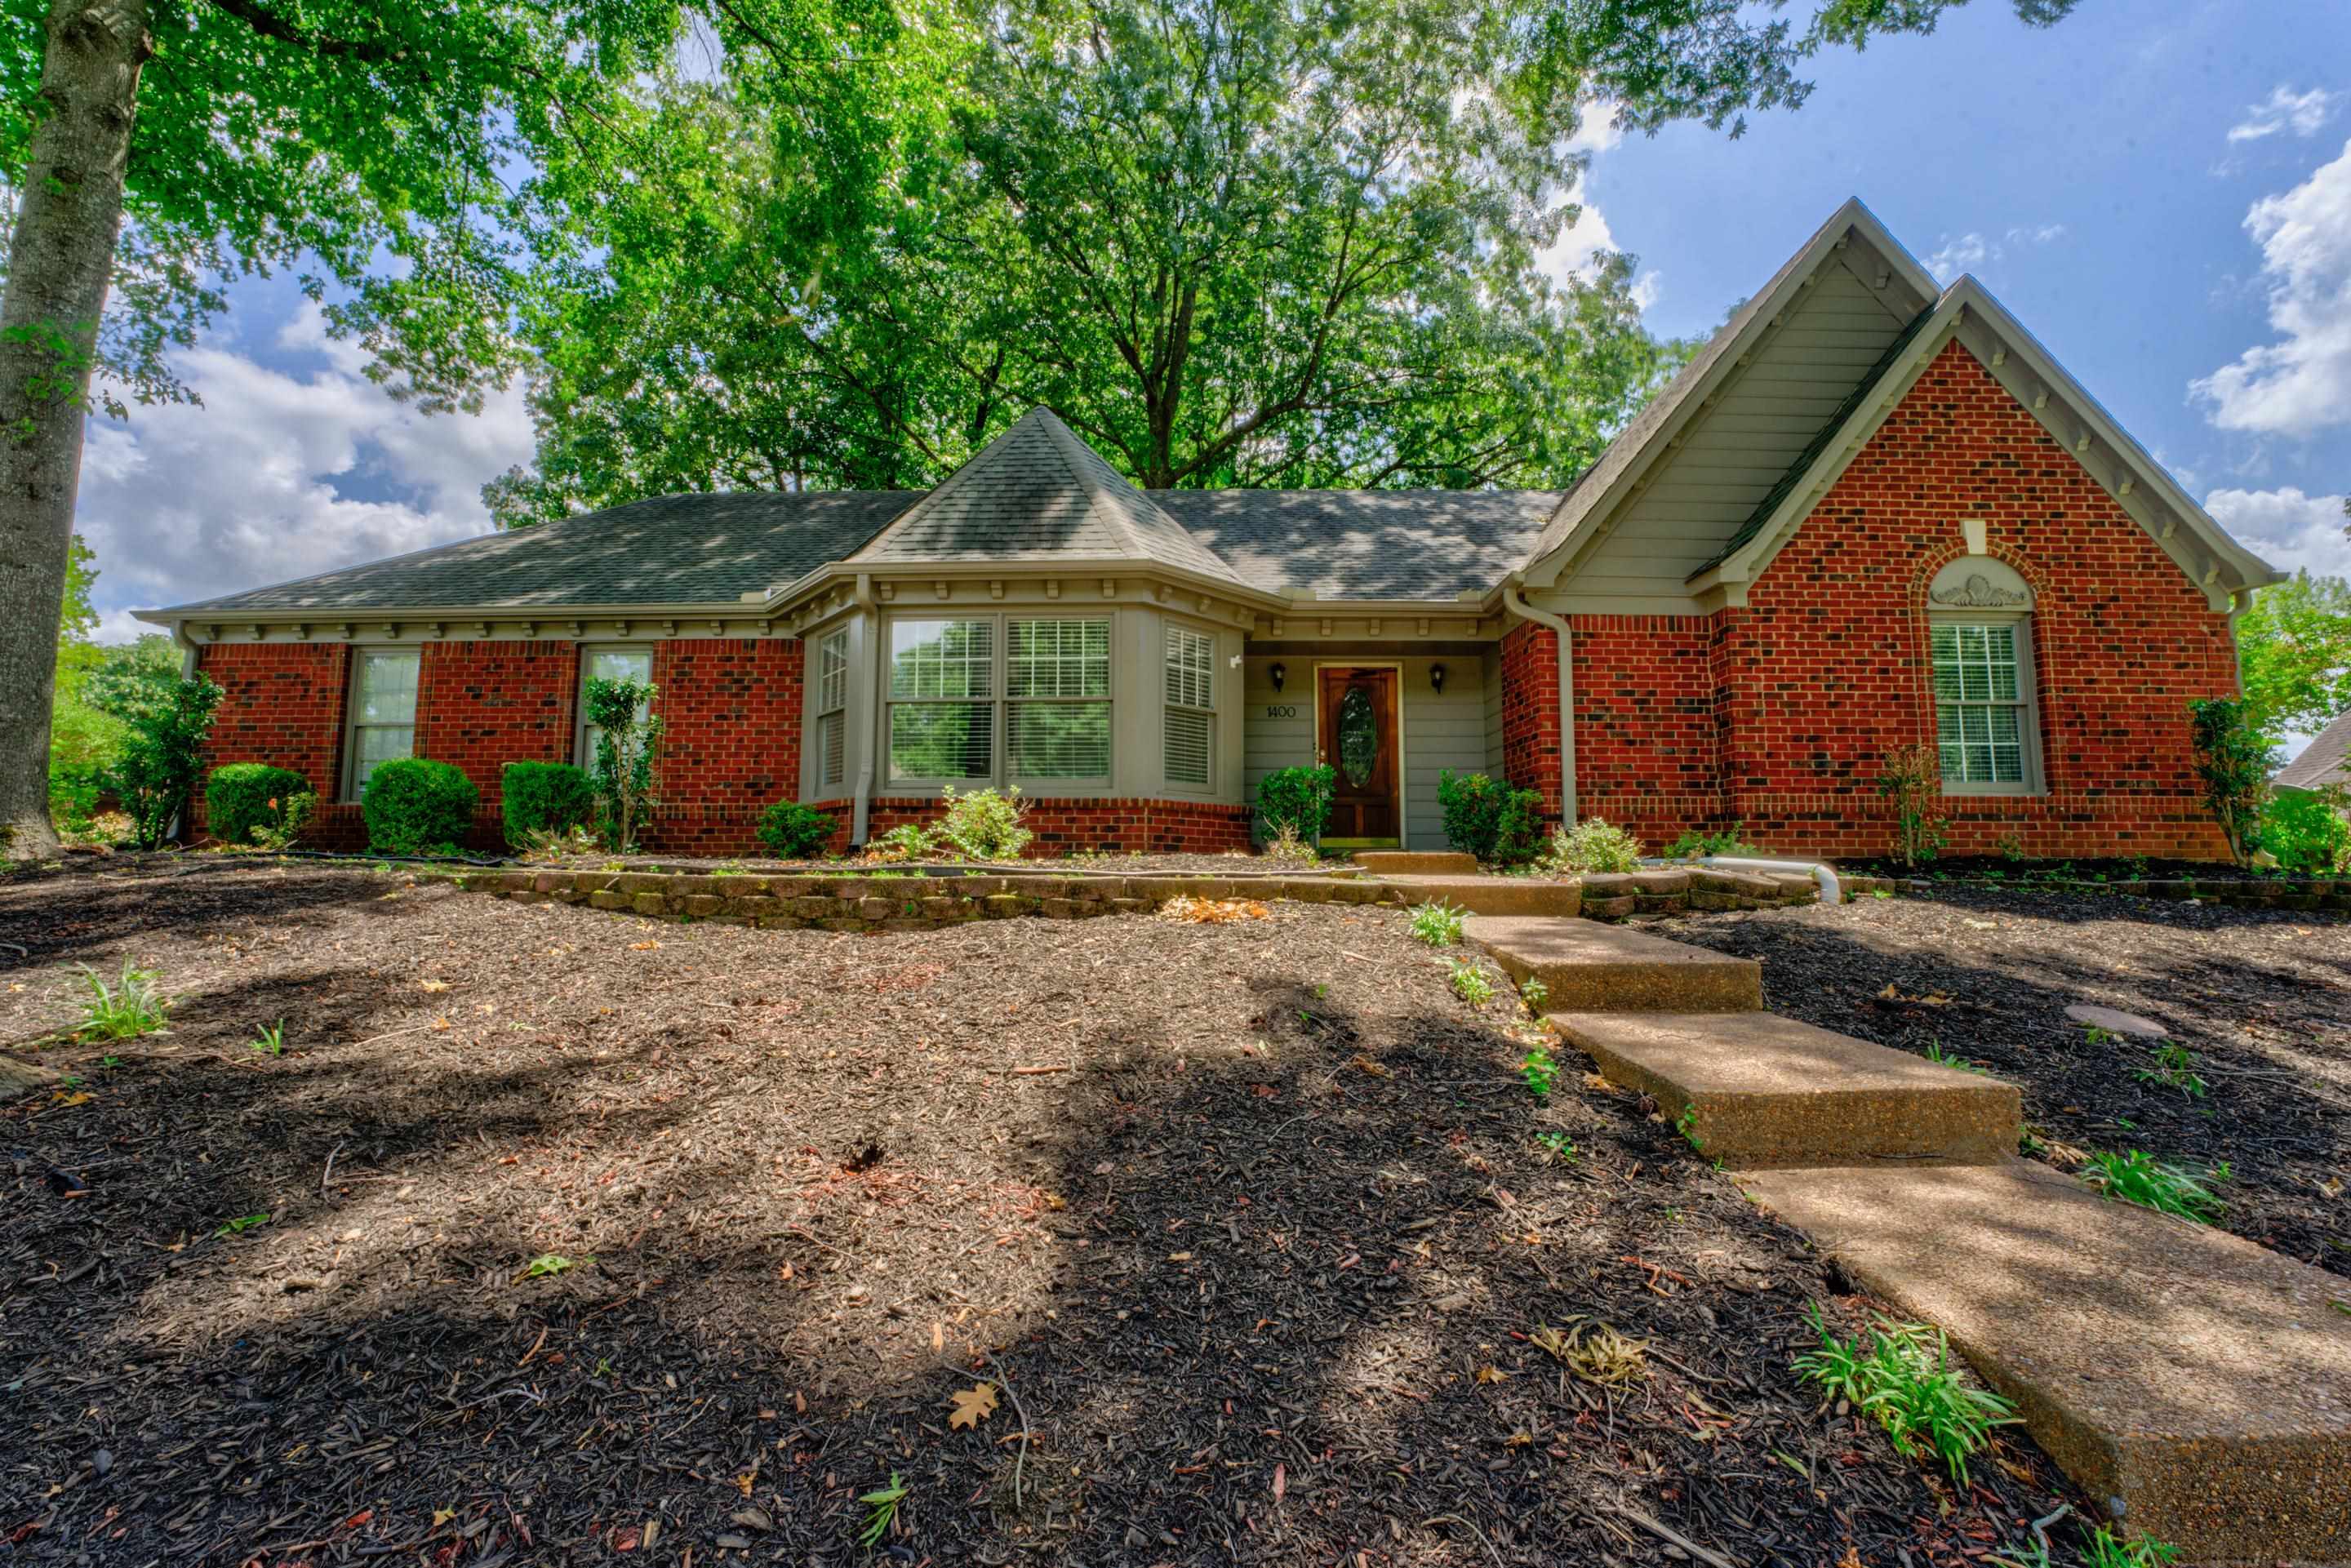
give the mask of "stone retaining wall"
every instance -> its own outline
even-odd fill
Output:
[[[1179,895],[1213,901],[1237,898],[1403,906],[1429,896],[1424,889],[1352,876],[1092,875],[1056,877],[1018,872],[944,876],[713,874],[528,869],[465,873],[453,879],[463,888],[523,903],[561,903],[651,917],[785,929],[813,928],[836,931],[925,931],[973,920],[1014,917],[1076,918],[1154,912]],[[1703,909],[1766,908],[1818,899],[1810,878],[1764,876],[1700,869],[1586,877],[1581,886],[1581,914],[1603,920]],[[1553,883],[1566,895],[1561,914],[1577,914],[1574,883]]]

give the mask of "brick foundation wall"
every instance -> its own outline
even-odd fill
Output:
[[[1562,757],[1557,634],[1551,629],[1530,622],[1512,626],[1500,641],[1504,777],[1510,785],[1540,792],[1545,820],[1555,823],[1562,817]]]

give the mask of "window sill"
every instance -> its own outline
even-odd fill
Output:
[[[2049,791],[2044,787],[2035,784],[2003,785],[2000,784],[1969,784],[1954,785],[1946,783],[1942,787],[1943,797],[1949,799],[2026,799],[2045,798]]]

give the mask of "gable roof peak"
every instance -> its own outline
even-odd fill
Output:
[[[1228,565],[1144,491],[1128,480],[1048,408],[1033,407],[852,557],[858,564],[905,565],[930,562],[987,560],[1132,561],[1165,567],[1239,588],[1241,581]]]

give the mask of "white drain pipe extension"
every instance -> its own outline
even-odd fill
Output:
[[[1731,870],[1788,872],[1802,873],[1812,876],[1821,889],[1822,903],[1832,905],[1843,903],[1840,883],[1833,869],[1824,863],[1736,857],[1703,857],[1696,863]]]
[[[1578,820],[1575,768],[1572,631],[1568,622],[1561,616],[1534,608],[1524,600],[1516,583],[1505,580],[1502,591],[1503,602],[1510,611],[1526,621],[1552,629],[1556,635],[1562,742],[1562,807],[1563,826],[1573,827]]]

